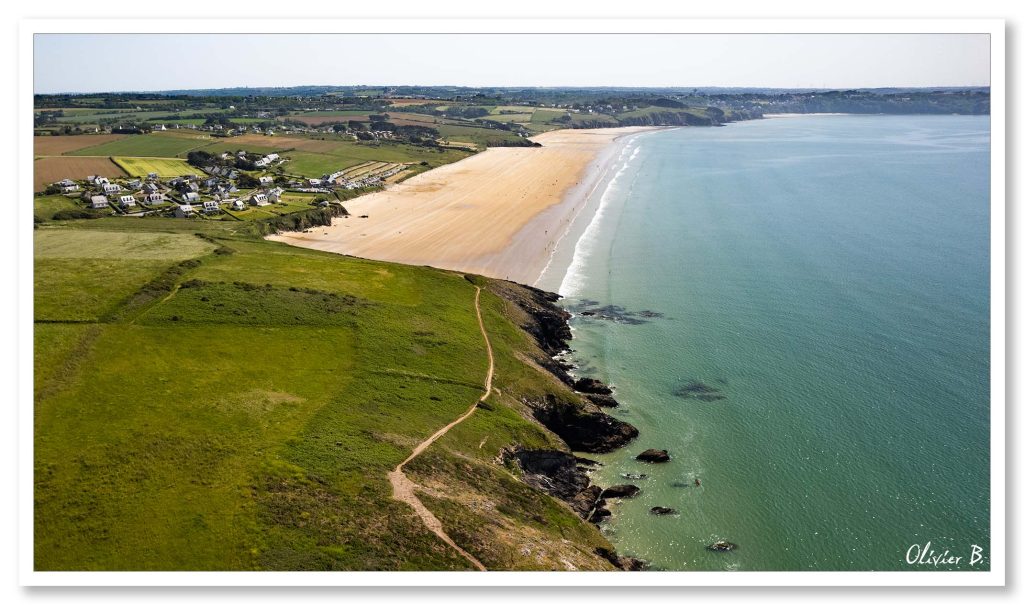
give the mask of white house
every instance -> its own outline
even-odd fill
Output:
[[[91,208],[96,209],[103,208],[107,208],[109,205],[108,199],[102,195],[93,195],[90,199]]]
[[[250,198],[251,204],[258,206],[265,206],[270,204],[266,195],[262,193],[256,193]]]
[[[269,176],[262,176],[258,178],[261,185],[270,184],[274,181],[273,177]]]
[[[120,185],[107,182],[102,185],[102,189],[105,194],[112,194],[120,192],[122,189]]]
[[[131,207],[136,205],[136,198],[132,195],[123,195],[119,197],[120,204],[122,208],[127,207]]]
[[[270,202],[275,203],[279,202],[283,193],[284,193],[284,189],[279,187],[275,187],[267,192],[267,198]]]
[[[237,199],[232,202],[232,207],[236,210],[244,210],[246,207],[245,202],[239,199]]]
[[[175,217],[182,218],[192,217],[195,213],[195,211],[190,204],[181,204],[175,208],[174,213]]]
[[[164,194],[155,192],[149,194],[145,196],[145,201],[151,204],[162,203],[165,201]]]
[[[220,209],[218,202],[214,201],[203,201],[203,212],[208,214],[215,213],[219,213]]]
[[[182,196],[186,203],[198,202],[200,197],[198,193],[194,192],[188,192]]]

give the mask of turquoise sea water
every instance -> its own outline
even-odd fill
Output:
[[[988,569],[988,558],[970,567],[971,544],[989,548],[989,122],[986,116],[803,116],[732,124],[722,128],[686,128],[643,134],[632,141],[560,288],[573,318],[575,358],[584,372],[612,383],[623,406],[612,413],[638,427],[642,436],[622,451],[595,457],[605,464],[592,478],[599,484],[635,483],[644,490],[638,497],[615,504],[604,531],[620,551],[650,560],[655,568],[692,570],[896,570],[936,568],[904,561],[910,545],[931,542],[933,551],[964,557],[959,566],[941,564],[938,569]],[[578,315],[581,310],[617,304],[628,314],[651,310],[662,317],[618,315],[619,321]],[[631,458],[650,447],[667,449],[674,459],[664,465],[646,465]],[[704,546],[722,538],[740,546],[733,553],[709,553]],[[657,518],[647,512],[654,505],[676,508],[678,515]],[[622,473],[646,473],[647,479],[629,480]]]

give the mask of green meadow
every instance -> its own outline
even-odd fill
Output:
[[[419,442],[464,411],[481,395],[487,360],[474,309],[475,286],[457,273],[350,258],[263,241],[238,222],[110,218],[40,226],[35,232],[35,565],[38,570],[356,570],[467,569],[468,563],[424,527],[410,509],[392,499],[386,475]],[[408,471],[430,491],[423,499],[461,544],[492,569],[551,569],[570,561],[580,569],[609,569],[593,550],[608,545],[599,532],[556,501],[524,485],[494,458],[506,446],[562,447],[558,439],[523,415],[520,400],[564,388],[527,359],[537,351],[502,299],[485,288],[480,301],[496,358],[495,395],[467,421],[434,444]],[[549,545],[531,555],[518,552],[524,539]],[[467,497],[491,503],[483,508],[468,504]]]

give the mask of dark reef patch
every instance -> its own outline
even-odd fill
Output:
[[[648,324],[650,320],[664,317],[664,313],[648,310],[632,311],[618,305],[602,305],[597,301],[586,299],[581,299],[575,304],[565,306],[574,314],[592,319],[608,321],[630,325]]]
[[[720,401],[727,397],[719,389],[699,380],[689,380],[687,383],[673,391],[673,395],[685,399],[690,399],[708,402]],[[722,378],[715,382],[724,383]]]

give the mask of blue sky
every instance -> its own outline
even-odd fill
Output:
[[[407,84],[485,86],[722,86],[840,88],[900,86],[989,86],[989,38],[981,34],[574,34],[567,35],[499,34],[39,34],[35,35],[34,84],[35,93],[129,91],[255,86]]]

